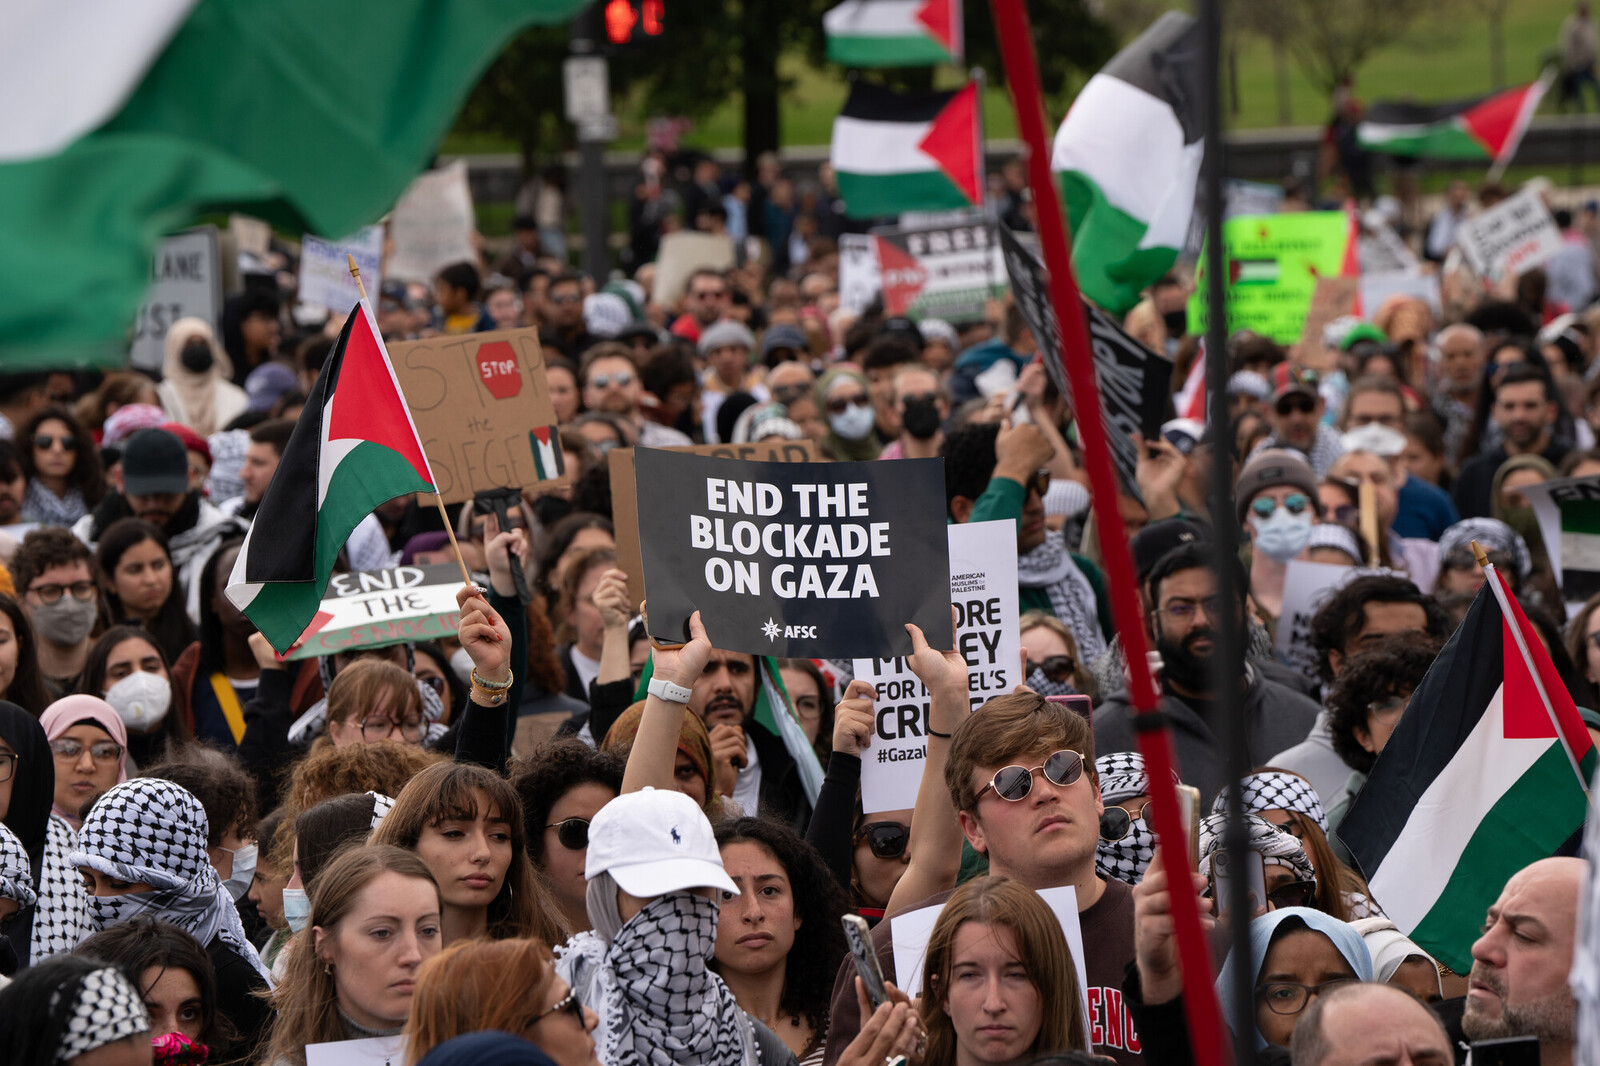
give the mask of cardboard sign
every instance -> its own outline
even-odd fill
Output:
[[[1547,481],[1520,489],[1533,507],[1553,573],[1560,586],[1569,619],[1575,616],[1590,597],[1600,590],[1600,474]]]
[[[944,903],[899,913],[890,918],[897,986],[913,997],[921,995],[928,944]],[[1061,886],[1037,891],[1060,923],[1076,971],[1086,1029],[1091,1016],[1087,995],[1088,984],[1075,887]]]
[[[389,219],[389,236],[393,244],[386,268],[390,276],[404,280],[429,281],[444,266],[463,261],[478,263],[478,253],[473,241],[476,222],[465,162],[459,160],[442,168],[421,174],[411,184],[396,205]]]
[[[536,328],[524,328],[398,343],[389,347],[390,357],[445,503],[468,501],[479,491],[492,488],[519,488],[564,478],[564,466]]]
[[[1516,276],[1542,264],[1562,249],[1561,235],[1547,207],[1534,190],[1524,190],[1461,224],[1457,230],[1457,241],[1475,272],[1493,281]]]
[[[374,294],[381,290],[384,235],[382,226],[368,226],[342,241],[331,241],[308,234],[304,237],[300,264],[298,296],[301,302],[317,305],[336,313],[348,312],[359,301],[359,290],[349,272],[347,256],[353,256],[369,293]]]
[[[994,222],[979,215],[969,215],[966,221],[910,227],[880,227],[872,229],[886,316],[933,317],[952,322],[982,320],[987,302],[1003,293],[1007,278]]]
[[[1319,371],[1328,372],[1334,369],[1337,363],[1336,353],[1328,352],[1325,359],[1321,335],[1328,324],[1338,318],[1352,313],[1358,296],[1362,292],[1361,279],[1335,276],[1316,278],[1311,300],[1299,338],[1300,358]]]
[[[865,234],[843,234],[838,238],[839,258],[839,306],[858,312],[864,311],[878,295],[881,289],[881,277],[874,238]]]
[[[152,259],[149,288],[136,316],[129,356],[133,367],[159,372],[164,362],[166,331],[179,319],[193,317],[204,319],[217,333],[223,301],[217,229],[206,225],[162,240]]]
[[[949,648],[948,552],[942,460],[910,459],[889,462],[777,463],[730,460],[642,448],[635,455],[637,507],[652,531],[641,545],[650,634],[666,641],[687,641],[689,616],[697,609],[716,648],[783,657],[909,656],[913,648],[903,623],[917,623],[935,648]]]
[[[628,576],[629,601],[636,609],[644,597],[644,591],[634,469],[634,448],[614,448],[606,452],[613,505],[613,519],[618,565]],[[813,462],[817,459],[814,441],[772,441],[757,443],[674,446],[663,450],[716,457],[771,462]]]
[[[1227,292],[1228,332],[1248,329],[1286,345],[1301,337],[1318,279],[1339,276],[1348,237],[1348,220],[1343,212],[1333,211],[1241,216],[1225,221],[1223,231],[1229,275]],[[1203,335],[1208,322],[1206,258],[1202,256],[1196,272],[1196,291],[1188,307],[1189,331]]]
[[[734,241],[729,236],[685,230],[663,235],[656,259],[656,271],[652,294],[653,301],[667,307],[676,306],[683,295],[691,275],[698,269],[727,270],[736,264]]]
[[[374,647],[454,636],[460,619],[455,594],[461,587],[460,571],[455,565],[404,566],[377,571],[334,574],[318,611],[298,645],[284,658],[297,659],[316,657],[359,647]]]
[[[1357,567],[1293,560],[1287,564],[1282,602],[1274,643],[1274,655],[1278,660],[1299,670],[1310,678],[1316,678],[1318,654],[1312,646],[1310,630],[1312,617],[1330,595],[1359,573],[1367,572]]]
[[[1020,640],[1015,522],[1003,520],[947,526],[952,600],[957,609],[956,646],[968,664],[969,696],[973,709],[1021,684]],[[861,786],[863,809],[866,813],[913,808],[926,756],[925,732],[928,718],[928,692],[902,658],[854,660],[854,677],[870,682],[875,688],[875,735],[862,757]]]

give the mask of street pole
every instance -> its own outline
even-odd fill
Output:
[[[604,284],[610,269],[608,238],[609,225],[604,160],[605,147],[615,136],[615,117],[610,114],[606,58],[597,51],[600,5],[597,1],[586,7],[572,23],[569,68],[581,61],[587,83],[593,88],[597,77],[602,108],[596,115],[592,95],[586,107],[575,107],[572,76],[567,78],[568,116],[577,124],[580,155],[578,178],[578,198],[584,242],[581,268],[599,284]]]

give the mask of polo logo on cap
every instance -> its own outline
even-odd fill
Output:
[[[673,841],[676,844],[681,844],[682,840],[676,825],[669,831]]]

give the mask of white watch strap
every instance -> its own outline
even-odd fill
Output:
[[[667,702],[682,704],[688,703],[692,690],[675,684],[661,677],[653,677],[647,687],[648,694],[653,695]]]

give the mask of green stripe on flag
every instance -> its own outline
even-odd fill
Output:
[[[1600,500],[1588,499],[1577,499],[1562,502],[1559,507],[1562,532],[1582,534],[1600,534]]]
[[[836,171],[839,193],[853,217],[888,216],[907,211],[957,209],[971,206],[965,195],[941,170],[894,174],[864,174]]]
[[[827,61],[849,66],[867,67],[910,66],[951,62],[952,54],[930,36],[925,34],[914,36],[844,35],[827,37]]]
[[[1491,158],[1485,145],[1468,130],[1463,120],[1458,117],[1450,121],[1415,127],[1366,127],[1369,133],[1361,138],[1362,147],[1390,154],[1449,160],[1485,161]]]
[[[1145,288],[1173,266],[1179,249],[1159,247],[1139,248],[1149,226],[1111,204],[1098,184],[1080,171],[1061,171],[1059,179],[1069,225],[1074,273],[1084,295],[1107,311],[1121,315],[1138,303]]]

